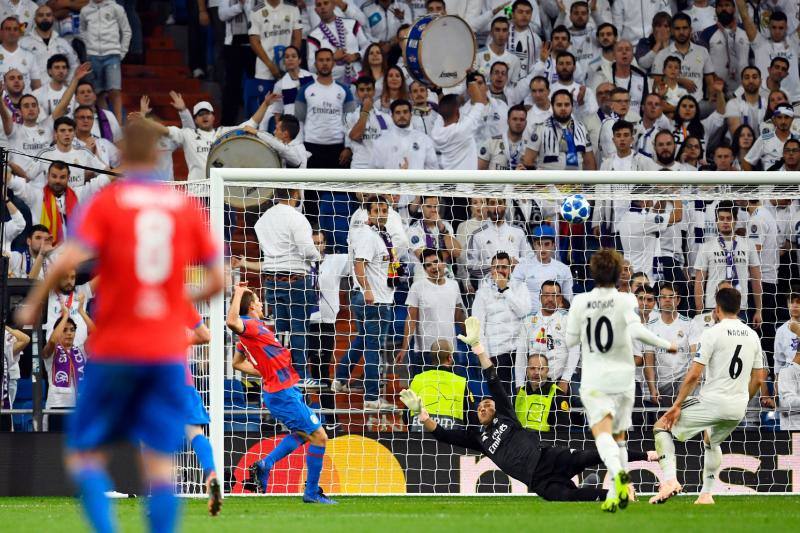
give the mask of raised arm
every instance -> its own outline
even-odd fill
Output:
[[[68,318],[70,310],[66,306],[62,304],[60,321],[57,326],[52,332],[43,350],[42,357],[46,359],[50,358],[53,354],[57,345],[60,341],[63,335],[67,322],[66,318]]]
[[[79,314],[86,324],[88,334],[93,333],[96,328],[95,324],[90,316],[86,310],[86,297],[85,293],[79,293],[78,296],[79,306],[78,310]]]
[[[6,330],[14,337],[15,341],[12,348],[12,354],[16,355],[23,351],[27,346],[30,342],[30,337],[22,331],[6,326]]]
[[[239,314],[241,300],[245,292],[249,290],[245,285],[235,285],[233,288],[233,295],[226,318],[226,324],[230,330],[237,334],[241,334],[244,330],[244,323]]]
[[[89,74],[91,71],[91,64],[87,62],[81,64],[76,70],[74,75],[70,83],[52,113],[52,117],[54,120],[66,114],[67,109],[68,109],[78,85],[79,81]]]

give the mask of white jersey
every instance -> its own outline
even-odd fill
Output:
[[[520,74],[521,70],[519,57],[507,49],[504,49],[502,54],[497,54],[488,46],[478,51],[474,62],[473,69],[482,73],[486,79],[489,79],[492,65],[497,62],[504,62],[508,67],[508,81],[513,84],[521,78]]]
[[[747,309],[749,267],[760,266],[760,259],[755,249],[747,239],[735,235],[733,241],[723,240],[718,237],[715,239],[706,241],[698,251],[694,269],[705,272],[705,307],[710,310],[716,306],[715,296],[716,288],[723,280],[730,281],[734,287],[741,292],[741,309]]]
[[[51,115],[57,106],[67,89],[67,85],[63,85],[60,89],[53,89],[49,83],[44,83],[41,87],[35,90],[32,94],[36,97],[40,107],[40,119]],[[71,101],[64,114],[72,116],[73,106]]]
[[[548,360],[550,380],[560,380],[571,381],[580,359],[580,351],[578,347],[568,348],[566,343],[567,311],[563,310],[558,310],[549,316],[545,316],[541,312],[527,316],[522,323],[517,343],[517,349],[515,361],[515,382],[517,386],[524,386],[526,377],[527,358],[534,354],[544,354]]]
[[[268,57],[284,71],[283,56],[286,49],[291,43],[293,31],[303,29],[299,9],[295,6],[281,2],[276,8],[265,3],[254,9],[250,16],[249,35],[258,36],[261,44]],[[256,57],[255,64],[255,78],[267,80],[275,80],[274,76],[262,61]]]
[[[10,52],[5,46],[0,45],[0,75],[4,76],[9,70],[15,69],[21,72],[23,76],[25,87],[24,92],[31,92],[31,80],[39,80],[38,76],[40,68],[34,55],[30,52],[18,46],[14,52]]]
[[[451,279],[446,279],[440,284],[435,283],[425,277],[415,280],[409,291],[406,306],[418,308],[419,312],[416,331],[414,338],[414,349],[419,352],[429,352],[433,343],[440,339],[445,339],[455,346],[455,310],[463,305],[458,283]]]
[[[657,381],[657,386],[660,390],[664,386],[674,383],[680,383],[684,377],[692,357],[692,352],[691,348],[695,340],[694,327],[693,322],[687,317],[677,314],[671,323],[667,324],[659,314],[647,323],[647,328],[656,335],[674,342],[678,347],[678,353],[672,354],[661,348],[644,347],[644,352],[654,352],[655,358]]]
[[[388,278],[391,262],[389,250],[377,227],[370,225],[357,226],[350,236],[350,245],[349,250],[351,267],[358,260],[365,260],[365,277],[373,294],[375,304],[388,304],[393,301],[394,289],[388,285]],[[356,270],[352,269],[353,285],[359,290],[364,291],[355,274]]]
[[[762,283],[777,284],[778,280],[779,254],[779,248],[782,243],[778,241],[779,230],[774,216],[762,205],[751,214],[748,223],[747,234],[752,244],[760,247],[759,257],[761,263]]]
[[[635,366],[632,343],[632,333],[645,342],[668,348],[669,343],[648,332],[640,322],[636,297],[628,293],[620,293],[616,288],[596,288],[589,292],[576,295],[572,302],[567,321],[567,333],[568,347],[580,343],[582,359],[582,389],[607,393],[633,393],[635,386]]]
[[[348,86],[338,82],[327,84],[316,81],[302,87],[295,102],[295,113],[299,120],[303,122],[305,141],[309,143],[328,145],[343,143],[346,134],[344,117],[355,108],[352,94]]]
[[[694,361],[705,366],[705,382],[699,394],[701,399],[713,404],[716,409],[715,414],[722,420],[739,420],[745,416],[747,405],[750,398],[748,387],[751,371],[763,368],[763,355],[758,334],[752,329],[737,319],[725,319],[703,333]]]
[[[51,160],[58,160],[70,164],[80,165],[91,168],[100,169],[105,169],[106,165],[90,151],[73,143],[69,150],[65,152],[62,151],[55,145],[46,148],[37,153],[37,157],[45,158]],[[40,160],[29,175],[33,183],[40,184],[44,186],[46,178],[46,173],[50,163],[47,161]],[[71,188],[76,189],[82,186],[86,183],[86,172],[83,168],[70,167],[70,172],[68,184]]]

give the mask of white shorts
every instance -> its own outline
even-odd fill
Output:
[[[725,440],[739,424],[742,420],[721,419],[715,406],[697,397],[689,397],[682,404],[680,417],[670,431],[675,438],[683,442],[702,432],[708,431],[710,444],[715,447]]]
[[[591,428],[608,415],[612,416],[612,434],[628,430],[632,424],[632,413],[634,402],[634,392],[608,393],[595,390],[588,390],[582,387],[580,391],[580,398],[585,410],[586,417]]]

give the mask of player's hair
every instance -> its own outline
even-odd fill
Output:
[[[789,21],[785,13],[781,11],[775,11],[771,12],[770,19],[770,24],[775,21],[781,22],[785,22]]]
[[[510,118],[512,113],[516,111],[520,111],[525,114],[526,114],[527,117],[527,111],[524,105],[525,104],[520,103],[511,107],[508,109],[507,118]]]
[[[741,304],[741,293],[736,289],[732,287],[720,289],[715,296],[716,304],[725,314],[738,314]]]
[[[69,175],[69,165],[66,163],[62,161],[52,161],[48,167],[48,168],[47,174],[49,175],[51,169],[56,168],[54,169],[61,170],[66,170],[68,175]]]
[[[407,23],[402,23],[398,28],[396,32],[396,36],[399,36],[400,32],[403,30],[411,28],[411,25]]]
[[[315,61],[321,53],[329,53],[334,56],[334,51],[329,48],[324,47],[316,50],[314,55]]]
[[[73,117],[80,111],[87,110],[91,112],[93,116],[95,111],[92,106],[86,105],[79,105],[74,109],[73,113]]]
[[[691,19],[686,13],[680,12],[679,12],[672,17],[671,24],[674,28],[675,23],[682,20],[685,21],[691,28]]]
[[[616,250],[609,248],[602,248],[593,254],[590,261],[590,270],[596,286],[603,287],[614,287],[618,282],[622,268],[622,256]]]
[[[158,150],[157,148],[160,137],[160,133],[144,121],[134,121],[126,124],[124,130],[121,146],[124,161],[128,163],[150,165],[155,163],[158,158]]]
[[[671,282],[664,281],[664,282],[659,283],[658,288],[659,295],[662,290],[671,290],[674,295],[679,296],[679,294],[675,287],[675,285]]]
[[[721,200],[715,209],[715,218],[718,219],[720,212],[727,212],[731,213],[734,221],[738,219],[738,208],[732,201],[728,200]]]
[[[585,7],[588,9],[589,5],[587,1],[585,0],[576,0],[570,7],[570,14],[576,6],[579,7]]]
[[[503,16],[499,16],[495,18],[494,18],[491,24],[490,28],[493,29],[496,24],[499,23],[505,23],[506,25],[510,25],[509,19],[507,17]]]
[[[512,5],[512,12],[517,10],[516,9],[521,6],[524,7],[528,7],[532,9],[534,8],[529,0],[515,0],[515,1]]]
[[[800,293],[798,292],[791,292],[787,297],[787,303],[790,303],[794,301],[800,300]]]
[[[1,21],[3,22],[0,22],[0,28],[3,28],[8,21],[11,20],[18,23],[19,25],[19,21],[18,17],[11,15],[13,16],[8,16]]]
[[[509,264],[511,263],[511,259],[508,253],[503,251],[499,251],[492,257],[491,261],[491,265],[493,265],[497,262],[501,260],[505,260],[509,262]]]
[[[439,3],[445,6],[446,8],[446,5],[445,0],[426,0],[426,8],[428,8],[429,7],[431,3]]]
[[[69,61],[66,55],[58,53],[49,57],[46,64],[46,70],[50,70],[56,62],[64,62],[69,69],[70,65]]]
[[[793,138],[788,138],[784,144],[783,149],[785,150],[787,145],[791,143],[792,144],[794,144],[800,146],[800,140]]]
[[[276,201],[285,200],[289,200],[293,198],[296,191],[295,189],[285,188],[277,188],[273,190],[273,200]]]
[[[55,323],[53,327],[53,331],[54,330],[59,327],[59,326],[62,322],[66,320],[67,324],[69,324],[73,326],[73,328],[77,329],[77,325],[76,323],[71,317],[67,316],[68,317],[61,316]]]
[[[250,307],[255,300],[256,296],[254,292],[248,290],[243,293],[240,301],[239,310],[239,316],[248,316]]]
[[[75,129],[76,125],[75,121],[71,117],[63,116],[56,119],[53,124],[53,131],[57,131],[60,126],[65,124]]]
[[[680,68],[681,63],[681,59],[676,56],[672,55],[670,55],[664,60],[663,67],[666,67],[668,63],[677,63]]]
[[[541,352],[535,352],[528,355],[527,359],[527,363],[530,363],[531,358],[541,358],[544,362],[548,369],[549,371],[549,361],[546,354]]]
[[[94,86],[92,82],[84,78],[84,79],[80,80],[76,86],[76,92],[80,87],[88,85],[92,90],[94,93]]]
[[[610,96],[613,97],[614,95],[623,94],[630,94],[629,90],[623,87],[614,87],[611,91]]]
[[[567,40],[571,42],[571,35],[569,31],[566,26],[562,24],[554,28],[551,34],[551,37],[557,33],[562,33],[566,35],[567,36]],[[573,57],[572,55],[573,59],[574,61],[574,55]]]
[[[536,76],[532,78],[532,79],[529,86],[530,88],[532,86],[533,82],[540,81],[544,82],[547,89],[549,90],[550,86],[550,83],[546,76]]]
[[[635,130],[633,124],[623,119],[618,119],[612,126],[612,133],[626,129],[630,131],[632,135]]]
[[[716,146],[714,150],[714,155],[716,155],[717,151],[721,149],[725,149],[729,150],[733,154],[734,150],[732,146],[727,142],[723,142]]]
[[[574,65],[576,63],[575,56],[571,52],[564,50],[560,50],[556,55],[556,62],[562,58],[567,57],[571,58]]]
[[[392,115],[398,107],[405,106],[409,108],[409,112],[412,108],[412,105],[410,101],[406,99],[398,98],[391,102],[390,106],[390,110]]]
[[[558,281],[550,279],[541,283],[540,290],[545,287],[548,286],[556,287],[558,290],[560,294],[562,290],[561,284]]]
[[[618,31],[616,27],[612,24],[607,22],[600,24],[597,28],[596,33],[596,37],[599,37],[600,30],[610,27],[615,38],[618,37]]]
[[[654,142],[656,142],[659,136],[668,135],[673,141],[674,143],[674,138],[673,134],[670,130],[666,129],[660,129],[656,134],[654,137]]]
[[[458,96],[454,94],[447,94],[442,96],[439,102],[438,113],[445,119],[450,119],[455,116],[459,109]]]
[[[296,138],[300,131],[300,125],[299,121],[296,116],[289,114],[284,113],[279,116],[278,121],[282,129],[287,132],[292,139]]]
[[[637,296],[642,293],[644,293],[653,296],[654,298],[658,296],[657,295],[656,288],[648,283],[645,283],[638,287],[634,293]]]
[[[431,345],[430,350],[434,364],[438,366],[450,366],[453,354],[453,348],[450,342],[446,339],[436,339]]]
[[[647,273],[643,271],[637,271],[633,273],[632,272],[631,279],[632,280],[638,277],[643,277],[649,281],[649,277]]]
[[[27,238],[31,238],[34,233],[37,232],[41,232],[48,233],[51,231],[47,228],[48,227],[41,224],[35,224],[30,227],[27,233]]]
[[[443,251],[440,249],[424,248],[421,256],[424,263],[426,258],[435,255],[439,260],[443,260]]]
[[[374,87],[376,82],[370,75],[363,74],[356,80],[355,84],[357,88],[362,85],[368,85]]]
[[[20,98],[17,105],[21,106],[22,104],[22,100],[25,98],[32,98],[37,104],[38,106],[38,100],[35,95],[28,93],[24,93]]]
[[[761,72],[759,68],[755,66],[751,65],[747,65],[749,66],[746,66],[742,69],[741,74],[743,76],[745,72],[749,70],[754,70],[761,78]]]
[[[568,97],[571,105],[572,104],[574,103],[572,93],[565,89],[560,89],[554,92],[553,92],[550,98],[551,105],[554,105],[556,97],[560,95],[563,95]]]

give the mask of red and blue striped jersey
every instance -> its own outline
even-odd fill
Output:
[[[299,381],[299,377],[292,365],[291,352],[277,340],[274,334],[263,321],[249,317],[241,317],[244,325],[244,330],[240,333],[237,348],[259,372],[263,379],[263,389],[268,392],[273,393],[289,388]]]

